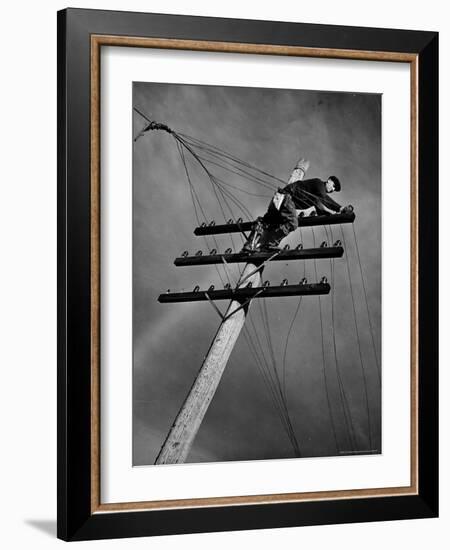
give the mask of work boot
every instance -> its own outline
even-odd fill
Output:
[[[266,228],[263,232],[261,237],[259,250],[263,252],[279,251],[280,249],[279,245],[282,239],[286,237],[286,233],[279,227],[273,228]]]

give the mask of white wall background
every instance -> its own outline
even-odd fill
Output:
[[[0,459],[0,509],[2,546],[9,549],[24,548],[45,549],[64,544],[56,539],[56,179],[56,11],[67,6],[64,2],[50,0],[44,4],[27,0],[14,5],[10,2],[2,8],[2,45],[1,52],[2,84],[0,88],[0,234],[2,267],[0,271],[0,295],[1,363],[0,409],[2,444]],[[407,5],[384,0],[369,4],[355,0],[292,3],[287,0],[254,3],[231,0],[221,4],[200,0],[189,3],[178,0],[155,0],[151,2],[100,0],[76,2],[76,7],[110,9],[352,25],[433,30],[440,31],[441,133],[441,158],[450,148],[448,101],[450,90],[450,34],[445,3],[435,0],[424,1],[411,0]],[[143,548],[151,544],[154,549],[197,548],[257,547],[261,548],[310,546],[368,550],[400,544],[414,550],[430,545],[438,549],[447,547],[450,530],[449,468],[441,467],[441,519],[195,535],[82,543],[84,547]],[[441,345],[441,465],[448,463],[450,451],[449,404],[445,390],[449,382],[449,352]],[[441,226],[441,280],[445,282],[450,265],[444,254],[449,227],[449,217],[442,205],[450,203],[450,194],[444,171],[441,188]],[[449,290],[441,285],[441,342],[445,341],[449,328],[445,309],[449,306]]]

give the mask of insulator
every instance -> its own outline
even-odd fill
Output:
[[[231,287],[230,283],[226,283],[224,286],[225,289],[227,290],[231,289]]]
[[[303,249],[303,245],[304,244],[300,243],[296,246],[296,250],[301,250]]]
[[[208,289],[208,291],[213,291],[215,287],[213,286],[215,285],[211,285]]]
[[[254,284],[250,281],[251,282],[248,282],[246,286],[248,287],[246,288],[251,288],[253,285]]]
[[[341,247],[342,245],[341,239],[340,241],[339,239],[332,245],[335,247]]]
[[[214,255],[217,254],[217,250],[214,248],[210,251],[210,255]]]
[[[288,285],[288,281],[287,279],[283,279],[283,281],[282,281],[280,286],[284,286]]]
[[[263,285],[265,287],[269,287],[270,285],[270,281],[268,280],[266,280]]]
[[[326,284],[328,281],[326,276],[323,276],[320,281],[320,284]]]
[[[208,225],[204,222],[202,223],[201,224],[202,229],[203,228],[207,226]]]
[[[209,227],[210,225],[211,227],[216,225],[214,220],[213,220],[209,223]]]
[[[187,251],[183,251],[182,256],[183,257],[187,257],[189,256],[189,252]]]
[[[320,248],[324,248],[328,247],[328,243],[325,241],[323,241],[320,246]]]
[[[288,244],[287,243],[284,247],[284,251],[285,249],[286,251],[290,249],[290,245]]]
[[[300,282],[300,285],[304,285],[307,284],[307,278],[305,277],[303,277]]]
[[[243,220],[240,216],[240,218],[238,218],[236,223],[239,224],[243,222]]]
[[[202,252],[203,251],[199,250],[195,253],[195,256],[202,256]]]
[[[198,285],[194,287],[193,291],[194,293],[198,292],[200,287]]]
[[[225,251],[225,254],[230,254],[232,253],[232,249],[231,248],[227,248]]]
[[[234,221],[233,219],[229,219],[227,222],[227,224],[231,225],[232,223],[233,225]]]

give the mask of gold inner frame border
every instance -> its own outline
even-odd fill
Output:
[[[418,494],[418,287],[418,75],[419,67],[417,54],[394,52],[351,50],[278,45],[135,37],[93,34],[91,38],[90,71],[90,113],[91,117],[90,140],[91,159],[90,163],[91,269],[91,432],[91,514],[144,510],[154,510],[282,503],[401,496]],[[101,83],[100,56],[102,46],[132,47],[231,53],[380,61],[408,63],[410,67],[410,89],[411,109],[410,118],[411,140],[410,146],[411,190],[410,196],[411,254],[410,276],[411,280],[411,309],[410,330],[411,352],[411,377],[410,400],[411,405],[410,464],[410,486],[399,487],[255,495],[245,495],[225,497],[110,503],[101,503],[100,494],[101,471],[100,440],[100,237],[100,87]]]

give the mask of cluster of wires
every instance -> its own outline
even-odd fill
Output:
[[[195,208],[201,209],[199,198],[193,187],[183,150],[183,146],[187,150],[202,168],[210,182],[220,208],[222,215],[225,221],[228,213],[233,217],[236,213],[231,209],[234,205],[247,219],[252,219],[252,215],[247,207],[229,188],[232,188],[248,195],[263,197],[270,199],[274,191],[283,181],[216,147],[185,134],[175,134],[175,138],[191,190],[191,197]],[[292,447],[294,456],[298,457],[302,456],[300,445],[289,412],[285,388],[283,389],[273,342],[271,327],[267,305],[265,300],[259,300],[258,304],[263,336],[252,315],[248,315],[248,326],[244,325],[243,336],[260,374],[269,397]],[[270,195],[252,193],[240,187],[231,184],[220,178],[211,171],[211,165],[260,186],[264,190],[270,190]],[[231,285],[230,275],[224,267],[225,276]],[[232,234],[230,234],[231,243],[235,247]],[[218,269],[219,278],[224,281]],[[203,212],[203,219],[206,220]]]
[[[166,126],[152,121],[135,107],[136,112],[146,120],[147,124],[135,139],[135,141],[149,130],[159,129],[165,130],[173,137],[184,170],[197,223],[208,223],[206,212],[199,193],[193,183],[189,167],[188,157],[194,161],[205,175],[224,221],[242,216],[250,220],[255,219],[242,196],[271,198],[277,187],[286,185],[285,181],[240,159],[227,151],[187,134],[170,129]],[[258,300],[260,321],[258,327],[252,315],[248,315],[248,324],[244,325],[243,336],[260,374],[267,392],[292,448],[294,456],[302,457],[302,449],[289,410],[286,382],[286,363],[290,341],[301,312],[302,300],[300,296],[284,342],[282,361],[278,361],[272,336],[270,319],[266,300]],[[346,439],[344,448],[355,452],[366,446],[372,449],[372,421],[370,411],[367,374],[362,353],[361,337],[356,313],[354,285],[347,255],[346,260],[355,332],[364,391],[364,399],[367,417],[367,441],[358,444],[354,421],[338,355],[336,340],[336,325],[334,295],[335,261],[330,258],[331,288],[332,297],[331,308],[332,367],[338,386],[338,398]],[[321,297],[317,296],[318,303],[322,356],[322,372],[330,425],[336,452],[342,452],[342,443],[339,439],[336,415],[337,405],[332,403],[329,370],[326,366],[324,314]],[[381,380],[380,369],[375,343],[373,325],[369,308],[366,287],[356,234],[353,226],[353,233],[362,284],[374,355],[377,367],[378,379]],[[232,276],[226,265],[220,268],[214,265],[223,286],[227,283],[233,287]],[[247,181],[257,186],[260,192],[256,193],[236,184],[236,180],[243,182]],[[316,205],[316,197],[304,191],[303,200],[310,205]],[[219,248],[215,235],[210,235],[215,248]],[[232,247],[237,249],[231,232],[229,236]],[[344,230],[340,225],[343,242],[346,248]],[[315,276],[318,281],[316,259],[314,261]],[[233,184],[224,178],[232,174]],[[315,247],[315,233],[311,227],[313,241]],[[204,235],[205,243],[209,246],[208,238]],[[303,262],[303,276],[307,271]],[[329,225],[332,241],[334,235]]]

